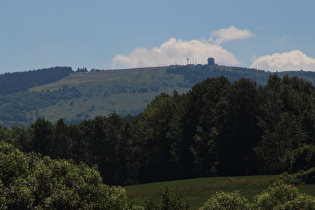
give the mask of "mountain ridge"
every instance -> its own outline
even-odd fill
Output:
[[[93,118],[98,115],[107,115],[111,113],[116,113],[120,115],[125,116],[129,114],[134,115],[141,113],[150,101],[163,92],[170,94],[175,90],[181,93],[188,92],[193,85],[210,77],[218,77],[223,75],[231,81],[235,81],[243,77],[252,79],[259,85],[264,85],[270,75],[275,73],[248,68],[228,66],[221,66],[216,64],[206,65],[197,64],[199,65],[187,65],[183,66],[177,65],[154,67],[137,68],[110,70],[82,70],[73,71],[71,67],[55,67],[19,73],[12,73],[0,75],[0,79],[4,80],[7,75],[16,75],[15,82],[17,87],[21,84],[17,78],[22,74],[29,79],[26,86],[22,88],[15,87],[18,91],[0,95],[0,124],[9,127],[13,125],[29,126],[37,118],[44,118],[54,122],[63,117],[67,123],[75,123],[85,119]],[[297,71],[290,72],[275,72],[281,77],[285,75],[296,76],[315,84],[315,72]],[[58,74],[55,79],[45,83],[37,82],[29,75],[41,73],[43,82],[50,75]],[[61,70],[65,72],[61,76],[60,72]]]

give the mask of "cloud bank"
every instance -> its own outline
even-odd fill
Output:
[[[176,63],[181,65],[186,64],[186,58],[197,58],[199,63],[206,63],[207,57],[214,57],[217,63],[221,63],[233,65],[240,62],[235,58],[233,54],[224,49],[220,46],[214,45],[208,42],[200,40],[194,40],[188,41],[171,38],[158,47],[154,47],[153,49],[149,50],[145,48],[137,48],[128,55],[118,55],[113,58],[113,65],[114,67],[122,65],[130,67],[145,66],[160,66],[174,64]]]
[[[207,57],[214,57],[217,64],[234,65],[239,63],[235,56],[220,45],[221,43],[239,39],[244,39],[253,35],[247,30],[240,30],[232,26],[226,29],[221,29],[212,33],[212,35],[218,38],[214,40],[211,36],[208,41],[204,40],[189,40],[189,41],[173,38],[170,39],[161,44],[159,47],[155,47],[150,50],[146,48],[136,48],[127,55],[117,55],[113,58],[112,63],[114,68],[121,67],[157,66],[160,66],[174,64],[178,64],[183,65],[187,63],[187,58],[192,58],[194,62],[203,64],[207,62]]]
[[[293,71],[302,70],[300,69],[307,71],[315,71],[315,59],[309,57],[305,54],[299,50],[293,50],[293,51],[281,53],[275,53],[271,55],[269,55],[261,56],[255,59],[251,67],[252,68],[262,69],[272,71]]]
[[[234,40],[245,39],[253,36],[253,34],[249,31],[246,29],[242,30],[238,29],[233,26],[228,27],[230,28],[225,29],[221,29],[217,31],[212,32],[211,36],[218,37],[214,42],[215,44],[220,45],[221,43],[228,42]]]

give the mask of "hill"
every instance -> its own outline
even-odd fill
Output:
[[[0,102],[0,123],[8,127],[15,125],[28,126],[38,118],[44,118],[53,122],[63,117],[67,123],[76,123],[86,119],[91,119],[98,115],[107,115],[111,113],[116,113],[122,116],[139,114],[147,105],[156,96],[163,92],[167,93],[171,93],[175,90],[179,93],[185,93],[196,83],[210,77],[226,76],[231,81],[236,81],[243,77],[249,78],[257,82],[258,85],[265,85],[268,77],[272,73],[259,70],[237,67],[221,66],[214,64],[210,65],[199,65],[173,66],[141,68],[114,70],[92,70],[89,72],[79,70],[75,72],[69,67],[58,67],[15,73],[7,73],[0,76],[1,85]],[[281,77],[287,74],[291,76],[297,76],[307,80],[315,85],[315,73],[311,72],[297,71],[295,72],[282,72],[277,74]]]
[[[48,68],[44,69],[27,71],[25,72],[21,72],[7,73],[0,75],[0,95],[5,95],[14,93],[22,91],[26,91],[30,88],[34,86],[42,85],[55,82],[55,81],[59,80],[64,77],[68,76],[69,74],[73,72],[72,68],[70,67],[51,67],[53,68]]]

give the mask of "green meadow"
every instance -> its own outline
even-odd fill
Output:
[[[209,198],[209,197],[217,192],[231,192],[238,191],[252,203],[254,196],[259,194],[270,186],[274,181],[280,177],[279,175],[258,175],[256,176],[248,176],[226,177],[218,177],[202,178],[171,181],[161,182],[128,186],[123,187],[126,189],[129,202],[135,205],[142,206],[145,204],[145,200],[150,197],[155,202],[160,202],[161,190],[167,186],[174,192],[181,195],[183,200],[184,201],[189,203],[191,209],[199,209]],[[300,192],[315,196],[315,185],[300,185],[298,188]]]

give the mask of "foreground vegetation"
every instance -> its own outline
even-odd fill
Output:
[[[203,205],[211,197],[215,197],[216,193],[226,193],[223,195],[230,195],[228,194],[237,192],[238,196],[242,196],[250,203],[254,203],[257,196],[261,194],[272,185],[280,180],[284,181],[283,176],[275,175],[264,175],[262,176],[229,177],[219,177],[203,178],[184,180],[162,182],[139,185],[127,186],[125,188],[127,192],[128,202],[141,206],[147,206],[148,200],[156,205],[162,205],[161,197],[162,193],[170,193],[170,197],[175,196],[177,200],[180,200],[182,204],[189,204],[190,209],[197,209]],[[311,196],[315,196],[315,185],[307,185],[303,184],[296,187],[300,192]]]
[[[79,188],[69,189],[75,186],[94,186],[91,182],[77,174],[78,170],[89,171],[91,167],[97,166],[100,174],[92,169],[97,181],[92,191],[102,197],[113,189],[105,185],[126,185],[206,177],[246,176],[258,174],[278,174],[288,171],[284,178],[286,182],[294,185],[303,183],[315,184],[315,90],[311,83],[299,78],[286,76],[280,78],[276,73],[269,77],[266,86],[258,86],[255,81],[244,78],[231,82],[225,77],[209,78],[193,86],[187,93],[181,94],[176,91],[172,94],[162,93],[149,103],[143,112],[135,116],[128,115],[124,118],[115,113],[104,116],[97,116],[93,119],[86,119],[78,123],[67,124],[63,118],[54,123],[43,118],[39,118],[28,127],[13,126],[9,128],[0,125],[0,140],[9,144],[2,143],[5,149],[2,155],[2,176],[0,186],[5,194],[0,195],[6,202],[24,201],[24,197],[33,203],[27,205],[50,206],[56,200],[71,197],[78,198],[72,205],[80,205],[81,199],[86,200]],[[246,199],[253,199],[253,204],[270,197],[272,191],[259,198],[244,198],[242,194],[218,194],[209,204],[228,199],[240,200],[245,206],[251,205]],[[294,188],[273,186],[273,189],[286,189],[293,195],[284,202],[302,198],[301,202],[313,202],[307,196],[301,195]],[[162,193],[164,201],[160,205],[149,199],[145,204],[147,208],[160,208],[173,195],[167,190]],[[188,206],[175,196],[174,205],[177,204],[184,208]],[[75,88],[64,88],[60,91],[76,92]],[[111,201],[104,203],[97,201],[95,205],[112,205]],[[53,189],[66,195],[59,198]],[[45,192],[48,188],[46,195],[41,195],[41,191]],[[68,169],[60,172],[59,167]],[[123,198],[124,205],[128,202]],[[47,157],[42,158],[38,153]]]
[[[247,199],[243,196],[242,196],[237,192],[232,193],[228,193],[220,192],[222,193],[217,193],[213,196],[200,208],[201,210],[208,209],[310,209],[315,209],[315,198],[311,196],[305,194],[299,193],[298,188],[285,184],[280,181],[275,183],[266,190],[265,190],[260,194],[254,197],[254,203],[249,203]]]
[[[75,165],[73,162],[64,160],[53,160],[48,157],[42,157],[33,153],[25,154],[21,152],[13,146],[0,141],[0,209],[127,209],[125,189],[118,187],[111,187],[104,185],[98,171],[94,168],[88,168],[85,164]]]
[[[260,193],[264,190],[276,180],[280,176],[273,175],[265,176],[253,176],[231,177],[220,177],[202,178],[182,180],[174,181],[160,182],[147,184],[127,186],[125,188],[127,192],[128,201],[137,205],[144,206],[147,198],[150,198],[153,202],[158,203],[160,199],[161,195],[161,188],[163,191],[167,187],[172,190],[172,192],[182,196],[182,200],[190,204],[190,208],[195,209],[200,207],[208,200],[210,196],[215,194],[217,192],[231,192],[238,191],[244,196],[252,202],[254,196]]]
[[[236,209],[280,209],[284,208],[295,209],[315,209],[315,197],[300,193],[297,188],[286,184],[287,175],[267,188],[278,176],[230,177],[206,178],[168,182],[172,189],[168,187],[162,188],[160,193],[156,194],[157,186],[166,183],[158,183],[126,187],[128,191],[120,187],[111,187],[104,185],[98,171],[94,168],[90,168],[82,163],[78,165],[71,161],[61,160],[55,160],[32,153],[25,154],[11,145],[1,141],[0,146],[0,209],[7,209],[127,209],[198,209]],[[251,196],[253,200],[249,201],[246,197]]]

